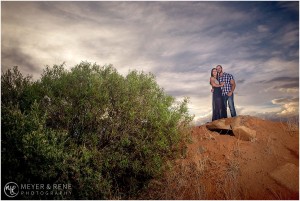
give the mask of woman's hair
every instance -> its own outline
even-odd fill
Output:
[[[218,70],[216,68],[212,68],[211,73],[211,77],[213,77],[213,70]]]
[[[212,68],[211,73],[211,77],[213,77],[213,70],[218,70],[216,68]],[[217,71],[217,79],[218,81],[219,74]],[[211,83],[210,84],[211,86]]]

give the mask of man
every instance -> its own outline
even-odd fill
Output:
[[[216,69],[219,74],[219,81],[220,83],[224,82],[225,83],[223,87],[221,87],[222,91],[222,95],[224,99],[225,108],[227,108],[227,101],[228,103],[231,115],[231,117],[235,117],[236,115],[236,113],[234,103],[234,96],[233,92],[234,92],[236,86],[235,81],[232,75],[224,72],[221,65],[217,65]]]

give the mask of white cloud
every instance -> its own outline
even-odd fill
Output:
[[[274,99],[273,98],[272,103],[276,105],[280,105],[281,106],[281,110],[276,114],[279,116],[287,117],[292,116],[298,116],[299,108],[299,98],[280,98],[278,99]]]

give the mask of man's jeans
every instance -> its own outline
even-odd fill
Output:
[[[227,95],[223,96],[224,100],[224,102],[226,110],[227,110],[227,102],[228,100],[229,110],[230,108],[231,117],[235,117],[236,115],[236,113],[234,103],[234,94],[231,95],[233,96],[229,96]]]

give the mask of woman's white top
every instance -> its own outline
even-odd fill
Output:
[[[215,84],[219,84],[219,81],[218,80],[214,78],[214,80]]]

